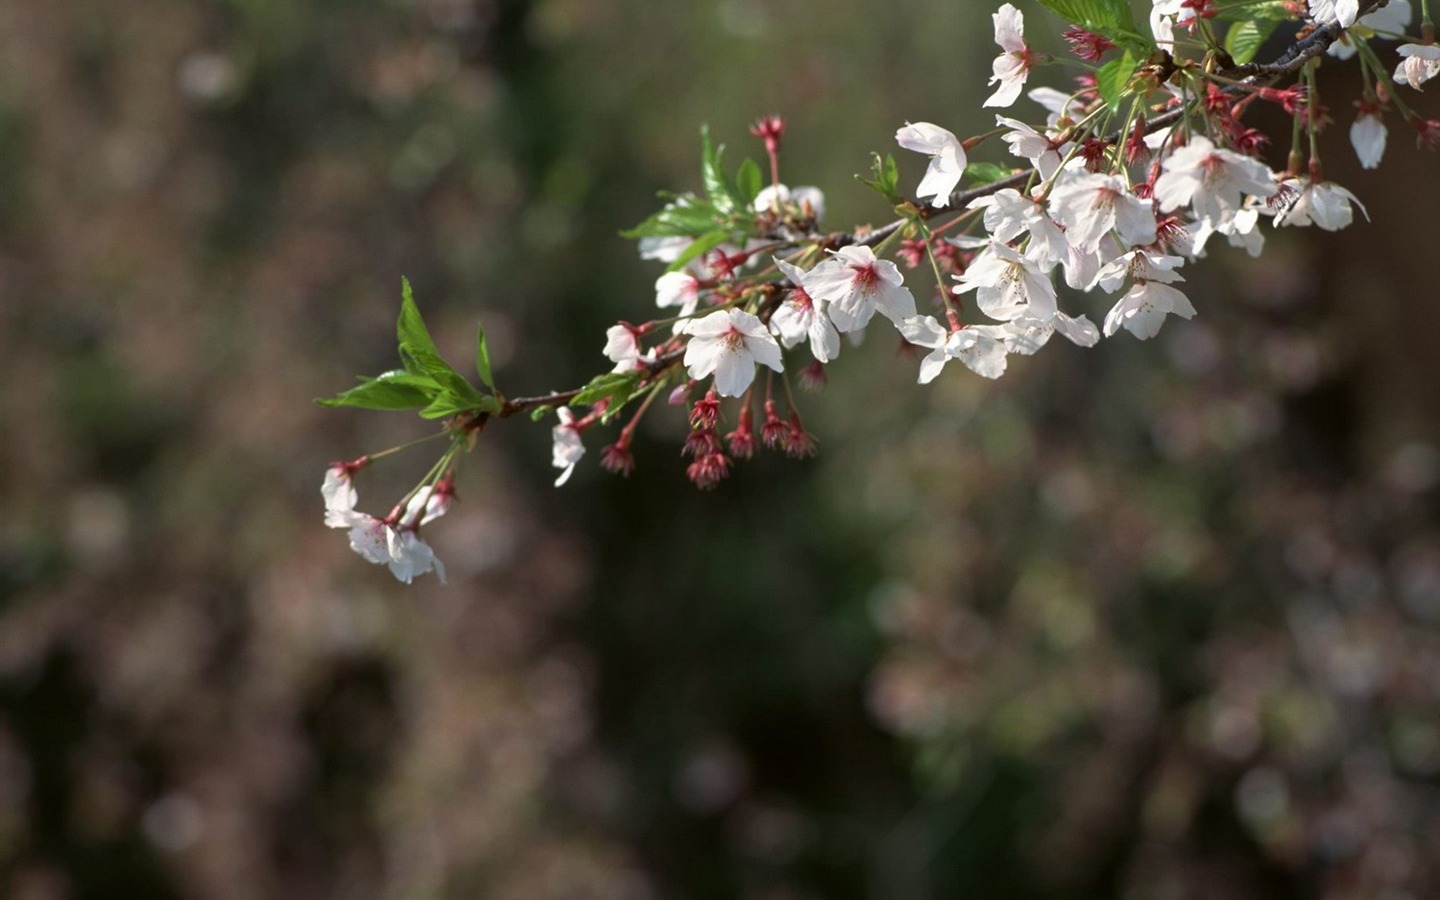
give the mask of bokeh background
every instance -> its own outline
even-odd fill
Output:
[[[602,328],[650,309],[656,269],[616,234],[653,210],[655,191],[697,189],[700,122],[741,156],[762,154],[744,126],[763,112],[786,115],[785,180],[826,189],[833,228],[887,217],[853,177],[905,119],[981,131],[991,8],[966,3],[743,0],[4,0],[0,10],[0,896],[22,900],[167,898],[939,900],[943,898],[1427,898],[1440,895],[1440,300],[1435,284],[1440,168],[1398,125],[1382,171],[1361,174],[1346,145],[1354,72],[1327,67],[1327,173],[1362,196],[1373,219],[1339,235],[1290,230],[1257,262],[1220,248],[1187,275],[1199,317],[1143,344],[1124,334],[1091,351],[1054,345],[992,384],[957,370],[918,390],[914,364],[878,333],[834,366],[831,387],[803,404],[823,452],[815,461],[757,460],[710,494],[684,481],[677,414],[652,415],[628,481],[602,474],[590,456],[564,490],[551,488],[548,427],[515,420],[490,429],[460,474],[458,507],[430,534],[452,578],[401,586],[322,526],[318,488],[325,465],[428,433],[412,416],[321,410],[309,401],[391,366],[400,277],[410,277],[444,352],[465,361],[477,319],[487,324],[501,386],[514,395],[574,385],[602,368]],[[365,506],[384,507],[429,466],[417,455],[364,473]],[[1034,31],[1054,21],[1025,3]]]

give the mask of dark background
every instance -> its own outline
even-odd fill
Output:
[[[1326,172],[1362,197],[1374,220],[1337,235],[1291,229],[1256,262],[1221,247],[1186,273],[1198,316],[1143,344],[1124,333],[1089,351],[1055,344],[993,384],[954,368],[927,389],[880,331],[833,366],[831,388],[802,403],[823,452],[807,463],[765,457],[704,495],[684,481],[678,413],[662,409],[640,434],[638,471],[627,482],[597,471],[598,435],[572,484],[553,490],[547,426],[511,421],[490,428],[460,474],[458,507],[427,534],[449,566],[452,585],[399,585],[322,526],[318,487],[326,464],[427,434],[414,417],[321,410],[309,401],[392,365],[399,278],[409,276],[443,351],[460,364],[484,321],[503,388],[515,395],[571,386],[600,370],[604,326],[648,315],[658,272],[615,234],[653,211],[655,191],[697,189],[700,122],[741,156],[761,154],[745,125],[763,112],[786,115],[785,180],[826,189],[832,228],[886,219],[886,209],[851,178],[907,119],[983,131],[991,8],[954,3],[578,0],[6,0],[0,7],[0,867],[0,896],[29,900],[112,898],[834,898],[1427,898],[1440,891],[1440,383],[1435,259],[1440,170],[1394,117],[1385,167],[1361,174],[1347,144],[1355,70],[1326,67]],[[429,465],[420,455],[363,473],[362,506],[379,509]],[[1099,322],[1107,299],[1070,299]],[[914,186],[923,161],[906,153],[904,183]],[[1055,22],[1025,4],[1033,34]]]

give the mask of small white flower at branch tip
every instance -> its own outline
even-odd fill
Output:
[[[686,322],[682,332],[691,335],[683,360],[692,379],[700,380],[714,374],[716,390],[721,397],[740,397],[753,382],[757,362],[777,372],[783,372],[782,354],[779,345],[759,317],[739,309],[717,310],[703,317]]]
[[[1350,28],[1357,20],[1359,9],[1359,0],[1309,0],[1308,5],[1311,18],[1318,24],[1324,25],[1333,24],[1338,22],[1341,28]]]
[[[1349,133],[1350,139],[1363,169],[1377,169],[1386,149],[1387,130],[1380,115],[1376,112],[1362,112],[1352,125]]]
[[[333,513],[343,513],[353,511],[359,495],[353,485],[350,467],[344,464],[336,464],[327,469],[321,488],[326,510],[326,523],[332,527],[348,527],[348,524],[331,524],[331,519],[335,518],[337,522],[342,521],[344,517],[331,517]]]
[[[1154,281],[1137,281],[1133,286],[1114,306],[1106,316],[1103,327],[1104,335],[1110,337],[1122,326],[1139,339],[1149,339],[1158,333],[1167,315],[1173,314],[1189,320],[1196,314],[1189,300],[1183,293],[1167,284]]]
[[[1156,241],[1156,224],[1151,203],[1137,198],[1121,176],[1099,173],[1070,174],[1059,182],[1051,193],[1050,208],[1057,221],[1066,228],[1067,238],[1082,250],[1093,251],[1099,248],[1101,240],[1114,229],[1128,246],[1146,245]]]
[[[775,211],[779,206],[792,205],[804,212],[808,212],[816,221],[824,220],[825,204],[825,195],[819,188],[811,186],[799,186],[792,189],[783,184],[765,186],[757,194],[752,204],[753,212]]]
[[[603,351],[605,356],[616,364],[611,372],[624,373],[638,371],[644,363],[653,362],[656,358],[654,349],[642,350],[640,338],[643,333],[642,329],[625,322],[607,328],[606,335],[606,344]]]
[[[1042,180],[1050,180],[1061,167],[1065,153],[1072,144],[1056,145],[1050,137],[1039,132],[1029,125],[1017,119],[996,115],[997,125],[1012,129],[1001,137],[1008,146],[1012,155],[1028,161],[1038,172]]]
[[[955,277],[959,284],[953,291],[958,294],[976,290],[976,306],[990,318],[1005,321],[1025,316],[1043,321],[1053,317],[1057,310],[1054,285],[1038,264],[1002,243],[991,241],[988,247],[975,257],[963,274]]]
[[[387,565],[394,577],[406,584],[412,583],[416,576],[433,571],[442,584],[447,581],[443,563],[436,557],[432,548],[419,538],[413,527],[398,530],[383,520],[367,514],[348,511],[346,524],[331,527],[349,527],[349,541],[352,550],[371,563]]]
[[[556,410],[560,422],[552,428],[552,467],[562,470],[555,483],[556,487],[563,486],[571,476],[578,462],[586,453],[577,424],[577,419],[568,407],[562,406]]]
[[[1412,89],[1420,90],[1423,84],[1440,74],[1440,44],[1420,44],[1406,43],[1397,48],[1397,53],[1403,58],[1394,74],[1394,82],[1408,84]]]
[[[914,297],[903,285],[903,276],[893,262],[877,258],[871,248],[864,246],[847,246],[836,251],[802,276],[802,285],[811,298],[827,303],[827,312],[838,331],[844,333],[857,331],[864,328],[877,310],[897,324],[916,313]]]
[[[789,348],[808,340],[812,354],[820,363],[827,363],[837,357],[840,349],[839,334],[824,308],[824,302],[814,300],[802,286],[805,273],[795,265],[778,258],[773,258],[777,266],[794,287],[789,290],[785,299],[772,315],[770,321],[771,328],[777,332],[784,347]]]
[[[1315,182],[1308,178],[1301,178],[1294,185],[1286,184],[1290,189],[1298,191],[1298,195],[1291,204],[1276,215],[1275,226],[1290,225],[1303,227],[1313,224],[1324,230],[1337,231],[1349,226],[1353,221],[1352,201],[1368,217],[1368,213],[1355,195],[1346,189],[1331,182]]]
[[[903,148],[931,156],[925,175],[916,189],[916,196],[920,199],[932,197],[931,205],[938,208],[948,205],[950,195],[960,182],[967,163],[967,155],[961,143],[952,132],[930,123],[908,123],[896,132],[896,141]]]
[[[1024,24],[1023,13],[1007,2],[993,16],[995,42],[1000,46],[1002,53],[993,61],[991,84],[999,84],[993,94],[982,103],[984,107],[1008,107],[1014,103],[1022,91],[1032,63],[1032,54],[1024,39]]]
[[[1242,207],[1244,194],[1269,198],[1278,186],[1274,175],[1264,163],[1227,149],[1218,147],[1204,136],[1193,136],[1188,144],[1171,152],[1162,164],[1162,172],[1155,182],[1153,195],[1162,212],[1169,212],[1186,205],[1191,205],[1197,219],[1218,222]]]
[[[1006,348],[1003,340],[1004,332],[999,326],[970,326],[949,332],[932,316],[915,316],[906,319],[898,326],[902,336],[911,343],[932,350],[921,362],[918,383],[927,384],[935,379],[949,360],[955,359],[984,378],[994,379],[1000,377],[1006,369]]]
[[[680,307],[680,315],[689,315],[693,312],[698,302],[700,286],[698,280],[692,273],[682,271],[664,273],[655,281],[656,305],[661,308]]]

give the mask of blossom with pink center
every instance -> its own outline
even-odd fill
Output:
[[[327,516],[327,525],[336,528],[348,528],[351,549],[369,562],[386,565],[397,579],[407,584],[411,583],[416,576],[434,571],[442,585],[446,580],[445,568],[430,546],[420,539],[415,526],[396,528],[388,521],[352,510],[336,511],[334,518]]]
[[[995,40],[1003,52],[993,61],[991,84],[999,84],[993,94],[982,103],[986,107],[1009,107],[1018,98],[1023,88],[1033,61],[1033,56],[1024,39],[1023,13],[1007,2],[993,16]]]
[[[332,524],[332,520],[342,522],[346,519],[343,514],[353,511],[359,497],[353,485],[352,476],[354,469],[351,464],[338,463],[327,469],[321,489],[326,511],[326,524],[332,527],[349,527],[344,524]]]
[[[716,392],[723,397],[739,397],[748,389],[754,378],[757,362],[777,372],[783,371],[781,349],[763,322],[754,315],[739,309],[717,311],[686,323],[683,332],[690,335],[683,360],[692,379],[698,380],[714,375]]]
[[[1186,296],[1177,289],[1159,282],[1137,281],[1134,285],[1108,313],[1103,326],[1104,334],[1109,337],[1122,327],[1141,339],[1149,339],[1158,333],[1167,315],[1173,314],[1189,320],[1195,315],[1195,310]]]
[[[1408,0],[1390,0],[1387,4],[1358,19],[1358,25],[1367,27],[1371,33],[1365,36],[1384,37],[1388,34],[1403,34],[1409,26],[1413,18],[1413,8]],[[1344,32],[1327,50],[1327,55],[1343,60],[1351,58],[1357,51],[1355,43],[1349,32]],[[1320,16],[1315,14],[1315,3],[1311,3],[1312,16],[1320,22]],[[1333,0],[1315,0],[1316,3],[1333,2]]]
[[[1135,196],[1122,177],[1099,173],[1083,173],[1071,175],[1067,174],[1051,193],[1050,207],[1056,220],[1065,226],[1067,236],[1072,244],[1085,251],[1097,250],[1102,239],[1114,229],[1127,246],[1148,245],[1156,240],[1156,225],[1151,205]]]
[[[916,313],[914,299],[909,290],[903,287],[903,276],[892,261],[878,259],[871,248],[864,246],[848,246],[832,252],[831,256],[801,276],[801,285],[813,300],[828,303],[827,311],[838,332],[855,332],[864,328],[877,310],[897,324]]]
[[[805,275],[804,271],[788,262],[775,257],[775,264],[794,286],[770,319],[770,325],[779,335],[781,344],[788,349],[808,339],[812,355],[821,363],[829,362],[838,356],[840,346],[839,333],[825,311],[823,302],[815,301],[801,285]]]
[[[1204,136],[1193,136],[1188,144],[1173,151],[1164,159],[1162,174],[1155,180],[1153,196],[1164,213],[1191,204],[1197,219],[1219,222],[1241,208],[1244,194],[1267,197],[1274,193],[1277,187],[1274,176],[1264,163],[1217,146]]]
[[[921,199],[932,197],[931,205],[938,208],[948,205],[949,198],[961,179],[967,163],[967,155],[960,141],[950,131],[930,123],[908,123],[896,132],[897,143],[903,148],[931,156],[926,173],[916,189],[916,196]]]

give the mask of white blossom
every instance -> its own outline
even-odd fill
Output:
[[[824,301],[815,301],[801,285],[806,274],[795,265],[774,257],[776,265],[795,287],[790,290],[786,298],[771,316],[770,325],[778,334],[783,347],[790,348],[808,339],[812,354],[820,363],[826,363],[837,357],[840,349],[839,334],[824,308]]]
[[[1101,240],[1114,229],[1127,246],[1151,244],[1156,240],[1156,225],[1151,205],[1135,196],[1121,176],[1088,172],[1065,176],[1051,192],[1050,207],[1055,217],[1066,229],[1067,236],[1072,243],[1083,250],[1092,251],[1098,249]]]
[[[1253,258],[1258,257],[1263,250],[1265,238],[1258,225],[1261,208],[1258,203],[1247,203],[1246,207],[1217,222],[1208,220],[1195,223],[1190,227],[1191,237],[1190,256],[1199,258],[1205,256],[1205,247],[1210,237],[1217,233],[1225,235],[1230,246],[1242,248]]]
[[[1157,334],[1167,315],[1172,314],[1188,319],[1195,315],[1195,310],[1186,296],[1178,290],[1166,284],[1152,281],[1137,281],[1133,286],[1107,314],[1103,327],[1104,334],[1109,338],[1122,326],[1139,339],[1147,339]]]
[[[1360,18],[1358,24],[1367,28],[1377,37],[1402,33],[1408,28],[1413,16],[1413,8],[1408,0],[1390,0],[1389,3]],[[1357,52],[1353,38],[1348,31],[1341,34],[1340,39],[1330,45],[1327,49],[1327,54],[1341,60],[1347,60]]]
[[[1387,138],[1387,130],[1380,115],[1376,112],[1362,112],[1352,125],[1349,133],[1350,139],[1363,169],[1373,169],[1377,168],[1384,154]]]
[[[684,271],[676,271],[663,274],[655,281],[656,305],[661,308],[680,307],[679,315],[687,316],[693,313],[698,303],[700,285],[698,279],[691,273]]]
[[[1049,137],[1037,131],[1029,125],[1017,119],[997,115],[996,124],[1011,129],[1002,136],[1012,155],[1027,160],[1038,172],[1043,180],[1048,180],[1061,168],[1063,156],[1071,144],[1058,145]]]
[[[1219,221],[1240,208],[1245,194],[1267,197],[1275,192],[1276,184],[1272,172],[1261,162],[1215,145],[1204,136],[1193,136],[1189,144],[1172,151],[1162,164],[1163,171],[1154,184],[1154,197],[1163,212],[1169,212],[1186,205],[1191,205],[1197,219]]]
[[[1298,196],[1290,206],[1276,215],[1275,226],[1285,225],[1306,226],[1313,224],[1325,230],[1336,231],[1349,226],[1353,221],[1352,201],[1369,218],[1363,206],[1352,192],[1332,182],[1317,183],[1308,178],[1300,179]]]
[[[353,511],[358,499],[358,495],[353,485],[350,469],[343,465],[335,465],[327,469],[321,489],[326,511],[326,524],[331,527],[348,527],[348,519],[344,514]]]
[[[1397,53],[1403,58],[1394,74],[1394,82],[1407,84],[1417,90],[1426,82],[1440,74],[1440,44],[1420,44],[1406,43],[1397,48]]]
[[[1087,316],[1071,317],[1058,311],[1049,319],[1020,318],[1004,323],[1003,340],[1008,351],[1021,355],[1031,355],[1046,344],[1054,333],[1058,333],[1079,347],[1093,347],[1100,339],[1100,332]]]
[[[1023,13],[1007,2],[993,16],[995,41],[1003,51],[993,62],[991,83],[999,85],[991,96],[981,104],[986,107],[1009,107],[1017,99],[1028,76],[1031,63],[1031,55],[1023,34]]]
[[[877,259],[873,251],[867,246],[848,246],[837,251],[802,276],[802,285],[811,298],[828,303],[827,311],[836,328],[843,333],[856,331],[865,327],[877,309],[896,324],[915,314],[915,303],[910,291],[902,286],[903,277],[893,262]]]
[[[898,328],[908,342],[933,350],[921,362],[918,381],[922,384],[930,383],[937,376],[949,360],[955,359],[983,377],[996,379],[1006,370],[1006,350],[1002,339],[1003,331],[997,326],[968,326],[948,333],[933,316],[915,316],[905,319]]]
[[[967,163],[966,153],[961,143],[952,132],[930,123],[908,123],[896,132],[897,143],[903,148],[931,156],[925,175],[916,189],[916,196],[921,199],[932,197],[931,205],[938,208],[948,205],[949,197],[960,181]]]
[[[1341,28],[1348,28],[1355,24],[1359,9],[1359,0],[1309,0],[1308,4],[1311,17],[1316,22],[1321,25],[1339,23]]]
[[[333,521],[327,517],[327,524],[331,527],[349,529],[349,541],[352,550],[371,563],[387,565],[394,577],[408,585],[416,576],[433,571],[442,584],[447,580],[444,565],[435,555],[433,549],[417,536],[414,525],[399,529],[376,517],[351,510],[339,512]]]
[[[1185,5],[1184,0],[1153,0],[1149,21],[1152,33],[1158,43],[1162,45],[1174,45],[1174,28],[1178,25],[1189,25],[1194,19],[1195,12],[1193,7]]]
[[[453,491],[447,481],[446,483],[422,487],[410,499],[399,521],[404,525],[412,527],[425,525],[447,513],[453,500]]]
[[[798,186],[792,189],[783,184],[765,186],[757,194],[752,204],[754,212],[770,211],[786,205],[791,205],[818,221],[823,220],[825,209],[825,195],[819,188],[811,186]]]
[[[966,209],[984,209],[983,226],[993,239],[1002,243],[1009,243],[1027,232],[1031,238],[1023,254],[1047,272],[1066,259],[1069,243],[1062,228],[1050,216],[1045,207],[1011,187],[970,202]]]
[[[1026,317],[1044,321],[1053,317],[1056,311],[1056,294],[1051,280],[1036,263],[1002,243],[991,241],[987,248],[975,257],[964,273],[955,277],[959,284],[953,291],[958,294],[976,290],[976,304],[988,317],[1003,321]]]
[[[556,488],[567,482],[573,473],[578,462],[585,455],[585,450],[574,414],[568,407],[562,406],[556,410],[560,422],[552,428],[552,467],[562,470],[555,483]]]
[[[684,333],[691,335],[683,360],[692,379],[698,380],[714,375],[716,391],[723,397],[740,397],[754,380],[756,362],[765,365],[777,372],[784,371],[780,347],[762,322],[754,315],[739,309],[717,311],[686,323]]]

